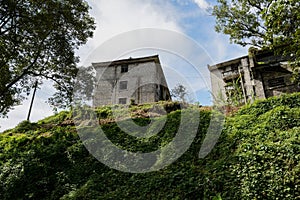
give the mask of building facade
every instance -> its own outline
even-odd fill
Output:
[[[291,81],[292,74],[292,70],[289,66],[287,59],[281,56],[276,56],[273,52],[260,50],[254,53],[235,59],[225,62],[210,66],[208,66],[210,72],[212,87],[212,92],[215,102],[224,101],[231,103],[235,102],[241,104],[257,99],[266,98],[274,96],[278,96],[284,93],[291,93],[300,91],[299,85]]]
[[[167,84],[159,59],[158,55],[153,56],[137,58],[132,58],[107,62],[92,63],[92,65],[96,71],[97,82],[94,95],[94,106],[114,104],[129,104],[133,102],[137,104],[156,102],[162,100],[171,100],[170,93]]]

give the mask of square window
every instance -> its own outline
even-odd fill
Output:
[[[127,89],[127,81],[120,81],[120,90],[124,90]]]
[[[121,64],[121,73],[129,72],[128,71],[128,65],[127,64],[123,64],[122,66]]]
[[[127,99],[125,98],[119,98],[119,104],[126,104],[127,103]]]

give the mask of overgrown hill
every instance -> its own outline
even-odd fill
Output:
[[[180,158],[170,165],[158,171],[143,173],[128,173],[115,170],[108,167],[97,160],[86,150],[79,137],[76,128],[73,123],[71,113],[63,112],[35,123],[23,122],[13,129],[0,134],[0,199],[300,199],[300,93],[255,102],[242,108],[234,115],[226,118],[225,126],[216,146],[209,155],[201,160],[198,155],[210,121],[212,111],[196,107],[185,109],[179,109],[178,105],[162,104],[168,113],[165,126],[159,133],[150,137],[146,140],[129,135],[122,131],[112,117],[112,109],[107,106],[96,111],[102,129],[105,133],[116,145],[135,152],[150,152],[163,146],[174,138],[184,112],[199,111],[199,125],[196,137],[188,150]],[[136,124],[143,126],[149,124],[151,120],[162,120],[161,112],[153,105],[146,105],[142,107],[134,106],[130,108]],[[123,116],[123,111],[120,109],[116,112]],[[122,117],[118,120],[129,120]],[[88,121],[85,126],[90,126]]]

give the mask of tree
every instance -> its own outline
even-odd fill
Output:
[[[291,64],[294,69],[295,75],[299,77],[300,55],[299,45],[300,43],[300,4],[299,0],[218,0],[218,4],[213,8],[213,14],[216,18],[216,25],[215,27],[217,32],[221,32],[230,36],[230,41],[243,46],[250,45],[264,49],[269,49],[278,54],[282,54],[290,57]]]
[[[36,80],[39,79],[39,85],[45,80],[52,80],[56,89],[56,94],[49,100],[53,104],[57,103],[61,106],[65,106],[71,101],[72,91],[72,86],[78,70],[76,64],[79,60],[74,51],[80,46],[86,43],[88,38],[92,37],[95,27],[94,20],[89,14],[90,6],[83,0],[66,0],[62,1],[56,0],[2,0],[0,3],[0,71],[1,75],[0,80],[0,115],[5,116],[10,109],[17,104],[21,103],[25,96],[29,94],[33,87]]]
[[[180,84],[177,84],[171,91],[171,96],[182,101],[182,102],[186,102],[187,88]]]

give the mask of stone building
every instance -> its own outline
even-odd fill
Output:
[[[94,106],[113,104],[129,104],[132,102],[139,104],[151,102],[156,102],[162,100],[170,100],[171,98],[167,83],[157,54],[155,56],[132,58],[107,62],[92,63],[92,66],[95,68],[97,76],[97,81],[94,97]]]
[[[300,87],[291,81],[292,71],[288,64],[287,59],[281,56],[276,56],[273,52],[260,50],[254,53],[250,53],[249,56],[245,56],[214,65],[208,67],[210,71],[212,86],[212,92],[215,102],[222,101],[237,101],[234,103],[243,103],[251,101],[258,98],[267,98],[273,96],[277,96],[284,93],[290,93],[300,91]]]

